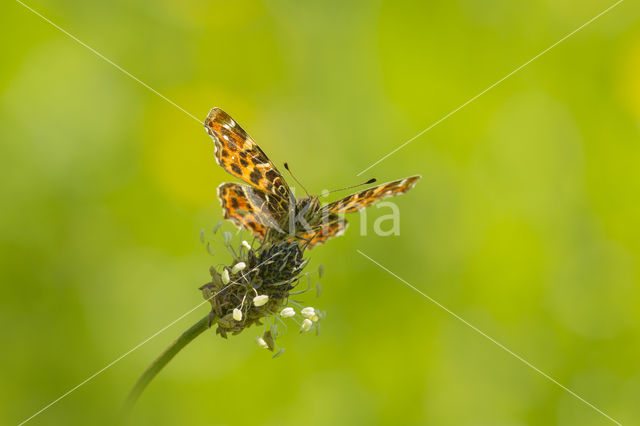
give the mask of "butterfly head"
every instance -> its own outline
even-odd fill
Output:
[[[319,211],[321,207],[320,201],[317,196],[311,196],[304,197],[297,200],[295,206],[296,214],[308,220],[316,216]]]

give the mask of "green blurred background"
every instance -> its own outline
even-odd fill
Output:
[[[626,1],[359,178],[354,175],[614,3],[592,0],[382,2],[212,1],[32,1],[28,4],[202,120],[213,106],[222,107],[243,125],[278,165],[287,160],[311,192],[352,184],[374,175],[383,181],[419,173],[424,178],[411,193],[395,199],[401,211],[401,236],[377,237],[372,231],[373,220],[389,211],[370,209],[368,236],[360,236],[357,214],[347,235],[311,252],[311,268],[324,263],[323,295],[306,301],[328,312],[320,337],[290,331],[280,342],[288,351],[276,361],[254,344],[257,328],[225,341],[210,332],[199,337],[153,381],[133,414],[132,424],[386,425],[405,424],[462,425],[605,425],[611,422],[358,254],[363,251],[623,424],[640,424],[640,6]],[[218,263],[199,242],[199,229],[212,227],[221,217],[214,188],[231,177],[214,164],[212,143],[201,124],[111,66],[19,4],[8,0],[0,6],[2,45],[0,77],[0,281],[0,424],[17,424],[199,303],[210,265]],[[34,419],[30,424],[115,424],[122,401],[137,377],[168,343],[209,310],[202,307]]]

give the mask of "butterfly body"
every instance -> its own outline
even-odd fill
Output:
[[[376,186],[350,195],[332,203],[322,206],[318,197],[312,195],[297,199],[278,170],[251,137],[225,112],[218,108],[213,108],[205,121],[205,127],[215,143],[215,157],[218,164],[231,174],[243,180],[247,184],[223,183],[218,188],[218,194],[223,210],[225,218],[230,220],[237,226],[248,230],[262,240],[268,239],[272,241],[297,239],[311,247],[340,235],[346,230],[348,223],[340,214],[355,212],[370,205],[383,198],[404,193],[411,189],[421,176],[414,176]]]
[[[318,197],[316,196],[308,196],[297,200],[295,210],[295,217],[299,219],[296,221],[297,227],[304,226],[304,222],[310,226],[314,227],[320,224],[322,220],[322,207]]]
[[[271,222],[267,230],[270,239],[276,241],[286,239],[291,239],[292,236],[300,235],[309,230],[319,229],[327,218],[322,211],[322,206],[317,196],[308,196],[298,199],[291,198],[291,200],[288,214],[280,216],[278,220]],[[262,219],[268,221],[268,219]]]

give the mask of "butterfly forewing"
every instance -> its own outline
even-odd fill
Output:
[[[325,213],[348,213],[355,212],[372,204],[384,198],[401,194],[406,192],[413,188],[413,187],[421,177],[418,175],[382,184],[350,195],[327,205],[323,209]]]
[[[212,108],[205,122],[205,126],[209,135],[213,138],[216,147],[215,156],[218,164],[231,174],[260,190],[272,195],[270,202],[275,214],[284,215],[288,213],[288,208],[291,198],[291,192],[283,177],[266,155],[249,135],[225,112],[219,108]]]

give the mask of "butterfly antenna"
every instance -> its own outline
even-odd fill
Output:
[[[326,193],[327,195],[331,193],[345,190],[352,189],[365,185],[371,184],[376,182],[377,180],[376,178],[372,178],[364,182],[359,184],[341,188],[335,189],[330,191]]]
[[[306,195],[309,196],[309,194],[305,187],[304,187],[291,171],[287,162],[285,162],[284,165],[285,169],[287,170],[294,180],[295,182],[299,184],[301,188],[305,191]]]

